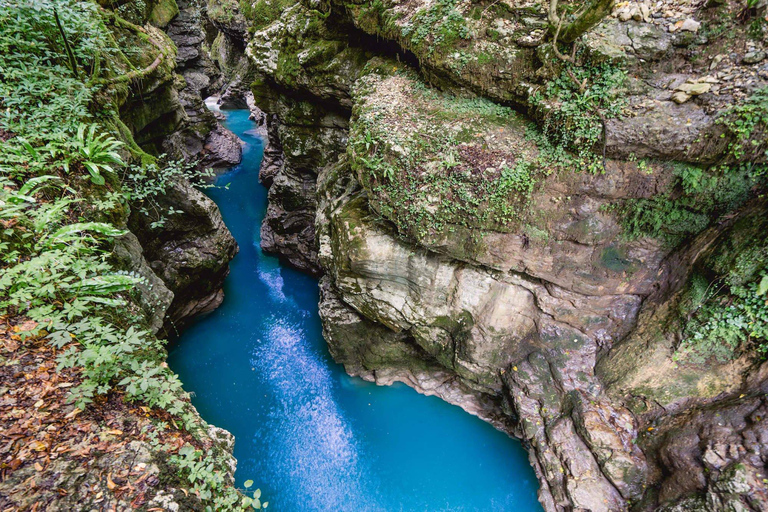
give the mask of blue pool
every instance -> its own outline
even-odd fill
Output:
[[[237,483],[253,478],[272,510],[284,512],[305,511],[542,511],[535,497],[538,483],[520,444],[482,421],[434,397],[423,396],[403,385],[380,387],[349,376],[330,358],[323,339],[317,310],[318,287],[315,279],[288,268],[259,250],[259,227],[266,209],[267,193],[257,180],[263,147],[245,110],[227,111],[227,126],[245,142],[242,164],[220,177],[219,184],[231,186],[209,190],[240,247],[224,286],[226,297],[221,308],[195,322],[172,346],[168,364],[178,373],[201,415],[209,422],[229,430],[236,436]]]

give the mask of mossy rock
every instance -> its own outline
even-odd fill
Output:
[[[147,20],[156,27],[163,28],[167,26],[173,18],[175,18],[179,13],[179,9],[176,0],[158,0],[154,5]]]

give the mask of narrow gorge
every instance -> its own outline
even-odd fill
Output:
[[[242,140],[255,136],[265,144],[257,180],[269,190],[259,235],[237,236],[242,251],[233,264],[255,260],[247,236],[286,265],[319,280],[319,318],[329,353],[351,375],[383,386],[400,383],[459,407],[522,443],[538,481],[538,501],[545,511],[768,510],[768,201],[768,4],[763,0],[560,1],[358,0],[193,0],[0,2],[0,80],[3,250],[0,418],[4,432],[0,510],[227,510],[263,506],[258,473],[235,477],[231,434],[204,421],[215,422],[203,396],[189,398],[181,384],[199,385],[206,350],[235,346],[257,304],[276,316],[282,304],[259,299],[221,323],[251,284],[258,295],[258,271],[235,275],[232,297],[221,288],[238,247],[206,190],[214,173],[247,168],[255,175],[234,187],[255,186],[256,167],[241,158]],[[426,503],[414,501],[338,501],[308,496],[279,510],[497,510],[472,498],[463,507],[438,500]],[[296,390],[329,370],[274,359],[255,349]],[[365,478],[335,478],[337,468],[319,465],[330,483],[327,497],[368,490]],[[256,133],[230,133],[219,110],[248,109]],[[257,193],[211,190],[211,197],[258,207]],[[329,418],[318,405],[297,430]],[[293,397],[282,413],[297,419],[303,399]],[[323,396],[323,387],[315,383],[306,396]],[[171,338],[170,370],[162,340]],[[282,489],[270,485],[274,508]],[[69,261],[66,272],[50,262]],[[231,376],[215,366],[210,375]]]

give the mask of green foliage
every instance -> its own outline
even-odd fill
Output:
[[[671,185],[666,193],[654,197],[630,200],[618,207],[626,236],[631,239],[647,236],[664,240],[669,246],[675,246],[708,227],[718,216],[733,210],[746,200],[752,188],[764,181],[764,177],[755,172],[758,168],[751,164],[745,164],[733,166],[720,165],[707,168],[676,162],[673,166],[673,179]]]
[[[768,220],[764,215],[765,203],[749,208],[719,238],[712,251],[706,254],[698,261],[693,275],[683,292],[678,306],[682,325],[682,341],[677,354],[678,360],[702,363],[712,357],[722,362],[732,359],[745,353],[768,357],[768,238],[764,235]]]
[[[78,162],[89,172],[91,180],[94,184],[105,185],[105,179],[102,172],[114,175],[116,170],[111,165],[125,165],[117,150],[125,145],[113,137],[105,134],[95,134],[99,125],[93,124],[88,127],[83,123],[78,128],[76,137],[73,141],[73,148],[78,154]],[[69,172],[71,162],[65,162],[64,167],[65,172]]]
[[[91,86],[75,78],[68,66],[68,61],[52,9],[57,6],[64,30],[67,34],[75,58],[81,69],[94,70],[96,56],[106,51],[106,30],[97,12],[98,7],[93,2],[57,0],[28,0],[16,1],[0,0],[0,90],[2,105],[0,120],[7,130],[16,133],[25,133],[32,143],[42,139],[62,140],[68,133],[72,133],[80,122],[91,117],[88,107],[95,91]]]
[[[132,165],[127,168],[123,178],[123,184],[125,199],[142,214],[151,219],[150,228],[155,229],[162,227],[170,216],[184,213],[180,210],[176,210],[171,207],[166,208],[161,205],[158,199],[166,194],[175,181],[185,180],[197,188],[208,188],[214,186],[210,182],[214,175],[210,168],[199,172],[196,162],[186,162],[182,160],[167,160],[165,155],[160,155],[157,162],[144,165]]]
[[[71,189],[53,201],[46,201],[41,196],[42,184],[55,180],[40,180],[30,189],[27,185],[16,191],[10,181],[1,179],[0,216],[11,227],[4,230],[0,239],[5,269],[0,276],[0,314],[27,316],[45,328],[52,343],[59,348],[68,347],[59,360],[60,368],[71,367],[80,368],[83,383],[72,389],[71,398],[82,409],[98,395],[106,393],[116,384],[126,386],[127,399],[143,401],[149,405],[162,407],[176,414],[182,413],[186,405],[179,399],[182,385],[155,360],[162,347],[161,342],[146,332],[133,327],[123,328],[106,320],[107,316],[118,316],[117,311],[128,304],[126,293],[142,281],[139,276],[114,270],[106,261],[107,251],[104,242],[126,233],[109,224],[98,222],[67,223],[67,208],[76,203]]]
[[[101,74],[115,74],[131,67],[124,53],[118,49],[103,19],[116,17],[93,2],[69,0],[0,1],[0,140],[0,262],[0,316],[35,321],[24,323],[33,331],[20,333],[22,339],[43,337],[59,349],[58,368],[77,368],[81,383],[71,389],[70,400],[81,409],[113,389],[122,389],[127,400],[165,409],[193,433],[200,426],[177,377],[164,365],[164,342],[142,327],[145,323],[137,297],[137,285],[147,286],[140,276],[115,268],[111,262],[115,240],[125,234],[123,204],[129,200],[145,205],[164,192],[171,180],[187,178],[190,169],[179,163],[126,167],[122,150],[129,147],[133,155],[145,155],[136,145],[128,129],[119,121],[115,95],[128,93],[96,79]],[[82,80],[73,75],[53,13],[55,6]],[[216,510],[241,510],[241,505],[227,507],[218,494],[207,494],[207,503],[216,504]],[[220,488],[221,496],[244,498],[228,483]],[[141,43],[147,35],[129,27],[127,31]],[[123,174],[126,182],[121,185],[116,178]]]
[[[626,71],[606,63],[578,66],[563,61],[563,68],[558,77],[547,82],[545,87],[536,91],[531,98],[531,104],[544,117],[544,131],[554,145],[573,150],[581,161],[581,165],[593,172],[603,171],[600,146],[603,141],[603,126],[601,115],[606,119],[618,117],[626,106],[626,101],[621,94],[626,80]],[[576,85],[575,80],[584,85],[583,91]]]
[[[732,286],[727,293],[717,293],[716,287],[710,285],[698,294],[699,302],[683,331],[683,339],[675,358],[696,363],[703,363],[712,357],[723,363],[737,356],[740,352],[751,348],[763,355],[768,355],[768,299],[765,294],[768,289],[768,272],[764,271],[755,280],[743,286]]]
[[[735,160],[764,161],[768,156],[768,86],[756,91],[744,102],[733,106],[721,113],[717,121],[726,128],[728,132],[721,134],[722,138],[729,137],[728,150],[729,155]],[[764,163],[762,173],[766,172]]]
[[[228,484],[226,472],[217,468],[216,460],[211,450],[204,454],[201,450],[196,450],[193,446],[186,444],[179,450],[178,454],[171,457],[171,462],[178,466],[182,475],[186,477],[193,486],[194,491],[201,499],[213,502],[213,507],[208,506],[205,510],[244,510],[268,508],[269,502],[261,502],[261,491],[257,489],[244,496],[237,492],[235,488]],[[253,484],[253,480],[247,480],[244,485],[246,492]]]

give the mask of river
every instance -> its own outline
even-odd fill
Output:
[[[193,396],[192,401],[206,421],[229,430],[236,436],[237,484],[253,478],[272,510],[284,512],[323,511],[365,512],[370,511],[542,511],[536,497],[538,483],[521,444],[482,421],[437,398],[420,395],[404,385],[381,387],[349,376],[331,359],[323,339],[318,311],[318,287],[315,279],[282,265],[276,258],[260,252],[260,225],[267,206],[267,191],[257,180],[264,147],[246,110],[226,111],[226,126],[245,142],[242,163],[217,179],[219,187],[206,192],[219,206],[224,220],[241,247],[224,284],[225,299],[221,307],[196,321],[172,344],[168,361]]]

